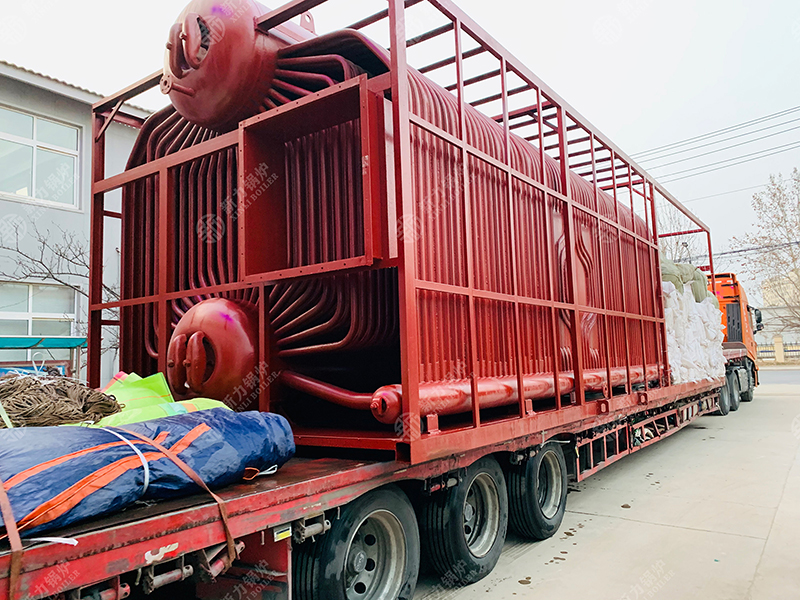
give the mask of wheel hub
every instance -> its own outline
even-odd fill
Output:
[[[359,549],[351,553],[349,562],[348,567],[351,573],[356,574],[361,573],[365,569],[367,562],[367,555],[364,551]]]
[[[548,451],[543,457],[539,466],[538,479],[538,491],[537,498],[541,511],[545,518],[550,519],[554,517],[559,511],[562,499],[562,492],[563,490],[561,466],[554,452]]]
[[[382,600],[386,598],[395,598],[401,589],[406,555],[405,533],[401,524],[395,515],[387,511],[375,511],[362,521],[351,541],[346,556],[345,593],[347,600]]]
[[[469,502],[465,505],[464,514],[464,518],[465,522],[473,521],[472,520],[475,514],[475,509],[473,505]]]
[[[497,487],[493,479],[486,473],[480,473],[472,482],[467,493],[462,511],[463,515],[463,531],[470,553],[477,557],[482,557],[490,551],[499,532],[499,499]]]

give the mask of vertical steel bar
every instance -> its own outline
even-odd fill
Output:
[[[171,304],[167,297],[173,282],[173,267],[174,237],[171,233],[170,229],[173,223],[174,211],[173,191],[174,191],[173,173],[170,169],[162,168],[158,175],[158,190],[156,202],[156,208],[158,212],[158,274],[157,297],[158,325],[158,368],[160,372],[165,373],[167,369],[167,350],[171,333],[171,319],[172,315]]]
[[[660,260],[655,260],[654,270],[656,293],[655,316],[659,318],[657,325],[658,348],[660,364],[659,374],[660,376],[660,384],[663,386],[670,384],[668,355],[666,343],[666,327],[664,319],[663,293],[662,278],[660,264]],[[655,195],[653,183],[649,181],[650,197],[651,202],[650,207],[652,228],[651,235],[651,239],[656,245],[655,253],[658,258],[658,228],[655,201]]]
[[[573,202],[571,197],[567,134],[563,107],[557,106],[557,119],[562,187],[562,193],[567,199],[566,205],[567,209],[567,259],[568,275],[571,287],[571,301],[574,306],[572,318],[572,365],[573,369],[575,397],[578,404],[582,406],[585,402],[585,392],[583,382],[582,336],[577,283],[577,256],[575,242],[575,228]]]
[[[556,301],[556,291],[555,272],[553,262],[554,258],[555,244],[553,237],[553,212],[549,205],[550,197],[544,192],[543,197],[546,233],[546,254],[549,297],[550,301]],[[553,361],[554,388],[556,408],[559,407],[561,394],[560,377],[560,363],[561,357],[557,309],[551,307],[548,311],[550,320]],[[541,89],[536,89],[540,169],[541,181],[546,188],[550,187],[548,183],[544,148],[542,104],[542,96]]]
[[[466,122],[464,92],[463,59],[461,40],[461,20],[454,19],[456,69],[458,98],[458,131],[461,172],[462,191],[461,200],[464,206],[464,237],[466,248],[466,263],[468,298],[468,327],[469,331],[468,360],[470,371],[469,377],[471,382],[473,427],[480,427],[480,409],[477,382],[477,358],[478,342],[475,300],[473,291],[475,287],[474,266],[474,250],[476,230],[473,225],[472,218],[468,155],[466,148]]]
[[[610,154],[612,186],[613,191],[616,227],[616,234],[618,254],[618,261],[620,277],[624,277],[622,245],[619,204],[616,174],[616,154],[612,148]],[[628,321],[627,312],[627,297],[624,282],[621,278],[620,288],[622,304],[622,311],[627,315],[623,317],[623,331],[625,343],[625,357],[626,379],[625,388],[627,393],[631,393],[631,374],[630,367],[631,363],[630,354]]]
[[[709,256],[709,267],[711,275],[711,280],[714,284],[714,288],[716,289],[715,271],[714,269],[712,249],[711,235],[710,231],[706,231],[707,239],[707,244]]]
[[[611,388],[611,356],[608,313],[604,312],[602,316],[604,341],[606,376],[606,383],[607,389],[604,396],[609,399],[612,397]],[[603,258],[603,237],[600,231],[604,223],[597,219],[598,235],[598,255],[599,271],[600,275],[599,280],[601,306],[604,311],[608,309],[604,274],[606,273]],[[592,171],[592,178],[595,210],[600,214],[599,203],[599,191],[597,183],[597,171],[595,147],[595,137],[593,131],[590,134],[590,152]]]
[[[101,376],[102,310],[93,309],[93,305],[102,303],[103,275],[104,202],[104,193],[97,193],[92,189],[90,247],[90,269],[88,325],[87,380],[90,387],[99,388],[101,384]],[[92,186],[104,179],[105,165],[105,132],[100,133],[105,121],[101,115],[94,112],[92,126],[93,149],[92,156]]]
[[[500,61],[502,106],[504,137],[504,161],[506,165],[506,199],[508,211],[509,247],[511,267],[511,288],[514,298],[513,311],[514,343],[516,358],[515,362],[517,379],[519,408],[519,415],[524,417],[527,413],[524,391],[522,335],[519,283],[518,246],[515,210],[513,179],[511,168],[511,144],[509,124],[507,67],[505,58],[501,57]]]
[[[634,252],[634,260],[637,285],[638,314],[641,317],[644,313],[642,296],[644,287],[641,274],[641,269],[639,253],[639,242],[634,236],[632,240]],[[632,232],[636,233],[636,214],[634,208],[635,195],[632,177],[632,168],[629,163],[627,166],[629,195],[631,204],[631,222]],[[640,332],[640,336],[642,355],[642,359],[643,375],[646,389],[647,380],[646,373],[647,371],[645,330],[643,320],[640,318],[637,321]]]
[[[402,224],[404,216],[413,219],[414,211],[412,192],[408,75],[406,59],[406,43],[403,0],[389,0],[389,24],[391,52],[392,117],[394,144],[394,168],[396,191],[397,221]],[[411,445],[411,459],[415,456],[412,442],[419,438],[420,422],[419,399],[419,347],[417,313],[416,243],[412,236],[404,236],[403,243],[398,245],[400,257],[398,270],[401,362],[403,398],[403,411],[409,416],[404,422],[412,425],[404,428],[403,440]]]

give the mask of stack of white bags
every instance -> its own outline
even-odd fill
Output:
[[[701,302],[696,301],[690,284],[684,284],[680,291],[671,281],[663,281],[663,287],[668,355],[673,383],[684,383],[725,376],[725,360],[722,350],[723,337],[722,314],[711,296],[707,297]]]

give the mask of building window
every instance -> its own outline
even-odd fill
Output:
[[[0,336],[30,336],[52,337],[73,335],[76,315],[76,300],[74,291],[66,286],[44,284],[0,283]],[[26,362],[36,358],[37,362],[44,360],[70,360],[70,349],[55,349],[49,350],[35,349],[33,350],[0,350],[0,362]]]
[[[77,202],[79,128],[9,109],[0,106],[0,194],[20,199],[34,199],[62,205],[75,206]]]

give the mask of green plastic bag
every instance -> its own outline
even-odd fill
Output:
[[[170,403],[174,400],[165,377],[162,373],[157,373],[144,379],[133,373],[123,377],[121,373],[115,377],[111,384],[104,389],[104,393],[114,396],[119,403],[123,405],[123,410],[137,409],[166,403]]]
[[[225,408],[231,410],[222,402],[204,398],[197,398],[190,400],[175,402],[170,402],[154,405],[145,406],[138,408],[126,408],[121,412],[106,417],[89,427],[114,427],[180,414],[216,408]]]

